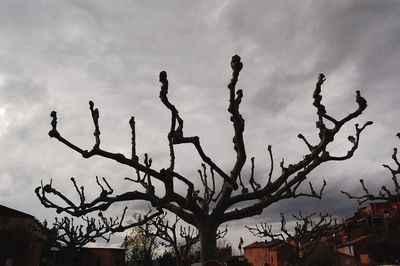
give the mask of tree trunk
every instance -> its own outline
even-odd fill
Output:
[[[182,258],[181,254],[182,255],[180,251],[178,246],[176,245],[173,246],[174,250],[176,259],[176,265],[178,266],[182,266]]]
[[[204,224],[199,226],[200,241],[201,249],[201,263],[205,263],[207,261],[212,259],[216,259],[216,233],[217,229],[216,226],[211,225],[207,224]]]

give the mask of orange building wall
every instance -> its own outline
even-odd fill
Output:
[[[369,265],[370,263],[369,255],[367,254],[360,254],[360,261],[362,264]]]
[[[259,247],[261,248],[253,248],[245,249],[244,251],[244,255],[248,262],[252,264],[254,266],[264,266],[266,262],[267,263],[271,266],[280,266],[278,263],[278,254],[276,249],[269,249],[263,248]]]

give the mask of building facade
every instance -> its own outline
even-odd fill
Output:
[[[45,261],[42,261],[42,254],[46,246],[46,242],[47,238],[43,230],[43,225],[31,215],[0,205],[0,265],[15,266],[36,266],[43,265]]]
[[[381,202],[379,203],[370,203],[366,206],[359,208],[354,215],[338,224],[332,225],[326,233],[321,239],[314,253],[318,254],[311,259],[321,259],[325,256],[326,262],[322,265],[347,266],[366,266],[384,264],[393,264],[400,265],[400,203],[393,203]],[[268,265],[273,266],[290,265],[290,246],[284,250],[282,243],[266,242],[256,242],[244,247],[244,254],[247,260],[254,266],[263,266]],[[306,259],[306,265],[312,260]],[[329,245],[321,245],[324,243],[329,243]],[[332,248],[325,248],[332,245]],[[319,265],[314,263],[309,265]]]
[[[56,243],[57,240],[51,235],[49,230],[38,221],[34,216],[0,205],[0,266],[73,266],[103,266],[125,266],[125,251],[123,248],[105,247],[84,247],[77,251],[79,256],[72,262],[68,256],[68,252],[61,246]]]
[[[284,266],[289,265],[289,260],[291,256],[292,249],[289,245],[283,242],[279,241],[279,243],[276,241],[271,241],[269,242],[255,242],[249,245],[244,247],[244,256],[249,263],[254,266]]]

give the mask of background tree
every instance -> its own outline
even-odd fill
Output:
[[[242,171],[247,159],[247,155],[243,136],[245,128],[245,121],[239,109],[243,96],[243,91],[236,88],[238,77],[243,65],[239,56],[235,55],[231,59],[232,77],[228,85],[229,104],[228,109],[233,127],[233,147],[236,157],[229,169],[225,169],[209,156],[203,148],[198,136],[188,136],[184,134],[184,121],[177,109],[168,98],[169,85],[166,72],[162,71],[158,77],[161,83],[160,100],[171,113],[170,131],[167,135],[169,146],[170,163],[160,170],[154,169],[151,160],[147,154],[142,159],[136,154],[135,120],[132,116],[129,122],[132,134],[131,153],[128,158],[124,154],[107,151],[100,147],[99,111],[90,100],[89,107],[94,125],[94,146],[89,150],[79,147],[63,137],[57,129],[57,112],[51,112],[52,121],[49,135],[80,154],[85,158],[100,156],[134,168],[137,177],[125,179],[143,186],[142,189],[128,191],[118,195],[112,195],[113,191],[105,180],[107,187],[103,188],[99,196],[89,201],[83,196],[78,204],[73,202],[61,192],[48,184],[37,188],[36,193],[44,206],[76,216],[80,216],[95,211],[108,209],[113,203],[142,200],[150,202],[155,208],[167,210],[175,214],[184,221],[194,226],[199,230],[202,262],[215,258],[217,230],[219,226],[229,221],[242,219],[261,214],[265,208],[281,200],[303,196],[320,198],[325,182],[320,191],[316,192],[311,183],[309,192],[299,191],[300,186],[311,172],[326,161],[341,161],[351,158],[358,147],[361,132],[373,122],[367,122],[361,127],[356,123],[354,136],[349,137],[352,146],[345,155],[333,156],[327,148],[344,125],[362,114],[368,104],[357,90],[356,95],[357,109],[339,120],[328,114],[322,102],[321,87],[325,80],[325,75],[319,75],[313,95],[317,116],[316,126],[318,131],[318,142],[310,143],[303,134],[298,134],[298,138],[304,141],[308,150],[299,161],[286,165],[283,160],[280,164],[281,171],[273,178],[273,159],[271,145],[267,149],[271,163],[270,171],[262,185],[256,181],[253,157],[250,164],[251,172],[245,181]],[[191,173],[179,173],[175,168],[175,145],[192,144],[203,162],[202,168],[199,172],[200,186],[194,181]],[[185,186],[187,192],[177,191],[177,184]],[[162,184],[162,188],[154,186],[155,179]],[[61,202],[54,200],[51,196],[58,198]]]
[[[47,228],[47,221],[44,222],[44,226],[50,241],[60,249],[60,258],[65,265],[77,265],[81,248],[90,243],[95,242],[99,239],[109,242],[111,235],[116,232],[120,232],[125,230],[127,226],[123,224],[125,215],[127,208],[125,208],[121,218],[116,217],[105,218],[101,212],[98,213],[99,219],[84,217],[82,217],[82,221],[74,222],[74,218],[64,217],[60,219],[55,218],[52,228]],[[144,221],[141,217],[138,221],[129,223],[128,227],[137,226],[142,225]],[[146,213],[143,217],[147,217]]]
[[[216,260],[222,264],[227,263],[232,259],[233,255],[232,245],[229,241],[228,243],[225,238],[219,238],[217,242],[217,249],[216,251],[214,260]],[[190,265],[194,263],[198,263],[201,259],[201,246],[199,242],[192,246],[192,247],[189,252],[188,258],[189,264]]]
[[[159,216],[152,221],[147,222],[148,228],[147,233],[152,236],[156,237],[160,244],[166,248],[172,249],[174,256],[175,254],[176,262],[177,266],[186,265],[190,265],[190,262],[188,260],[189,253],[194,244],[196,244],[199,240],[199,235],[198,230],[189,226],[184,226],[177,223],[181,220],[176,216],[174,221],[172,223],[167,217],[167,213]],[[218,230],[217,235],[217,240],[222,238],[226,235],[227,231],[227,226],[222,230]]]
[[[167,213],[158,217],[154,221],[147,223],[153,227],[153,230],[149,230],[149,234],[159,239],[161,245],[172,250],[175,257],[176,263],[179,266],[183,264],[182,259],[187,257],[188,253],[190,249],[195,243],[199,241],[199,237],[198,233],[194,229],[190,227],[184,228],[182,225],[178,226],[179,219],[176,215],[174,222],[170,222],[166,217]],[[185,243],[180,242],[180,237],[184,239]]]
[[[286,226],[286,220],[283,214],[281,212],[281,226],[279,234],[272,231],[272,226],[266,223],[262,223],[253,227],[245,227],[254,235],[263,238],[271,239],[273,241],[277,244],[278,248],[288,244],[292,246],[293,254],[293,262],[297,265],[305,265],[306,258],[312,254],[323,236],[326,236],[329,232],[331,235],[331,230],[330,226],[332,222],[332,217],[328,214],[324,214],[320,213],[318,216],[314,213],[310,215],[304,216],[300,211],[298,215],[292,215],[296,222],[294,229],[291,232]]]
[[[400,186],[399,182],[400,170],[400,165],[399,161],[397,157],[397,148],[393,149],[392,159],[395,164],[394,168],[387,164],[383,164],[383,167],[389,170],[393,184],[393,190],[389,189],[385,185],[381,187],[381,189],[378,194],[374,194],[369,191],[365,184],[363,179],[360,179],[360,181],[364,194],[359,196],[355,196],[345,191],[340,191],[351,199],[357,199],[360,205],[368,201],[383,200],[383,201],[392,202],[396,203],[399,207],[400,201]],[[400,139],[400,132],[395,135]]]
[[[168,266],[176,266],[176,258],[175,253],[174,255],[172,251],[165,251],[164,253],[157,258],[159,265]]]
[[[145,224],[138,227],[133,228],[129,235],[125,239],[122,245],[126,251],[126,260],[128,265],[137,266],[145,266],[152,265],[152,261],[154,256],[155,251],[159,246],[156,240],[156,236],[150,233],[149,224]]]
[[[233,256],[232,245],[224,239],[219,239],[217,242],[217,246],[216,259],[222,263],[226,263],[231,260],[232,256]]]
[[[189,258],[189,255],[194,245],[199,242],[200,239],[199,234],[197,229],[195,230],[189,226],[187,227],[181,227],[180,230],[180,236],[182,237],[183,241],[180,246],[179,249],[180,254],[182,262],[182,265],[190,265],[191,262]],[[227,231],[223,232],[225,233],[219,232],[221,233],[217,233],[217,238],[219,237],[223,237],[225,236]]]
[[[44,223],[49,240],[60,249],[59,260],[61,259],[64,265],[78,265],[79,253],[82,247],[91,242],[95,242],[99,237],[108,242],[113,229],[114,229],[122,222],[117,218],[112,218],[101,220],[97,220],[93,218],[82,217],[82,223],[76,224],[73,218],[64,217],[60,219],[56,218],[52,228],[47,228],[47,222]]]

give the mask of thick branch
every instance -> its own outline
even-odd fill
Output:
[[[289,164],[287,168],[282,165],[282,172],[280,176],[273,181],[269,181],[263,188],[249,193],[244,193],[232,196],[228,193],[225,194],[225,200],[220,202],[215,212],[224,213],[227,209],[240,202],[255,200],[260,200],[247,206],[225,213],[221,218],[221,223],[233,219],[240,219],[251,216],[261,214],[262,210],[274,202],[287,198],[302,196],[308,196],[320,198],[322,190],[317,194],[310,183],[310,193],[296,193],[297,188],[306,179],[307,175],[324,162],[330,161],[345,160],[351,158],[358,147],[360,136],[363,130],[373,122],[367,122],[361,128],[356,123],[356,137],[350,138],[353,145],[345,156],[331,156],[327,150],[328,144],[333,141],[335,136],[340,130],[345,123],[359,116],[366,107],[366,102],[357,90],[356,99],[358,106],[357,110],[351,113],[341,120],[337,120],[328,115],[325,108],[321,103],[322,98],[321,94],[321,86],[325,80],[325,76],[320,73],[313,96],[314,100],[314,105],[317,109],[318,119],[316,125],[319,130],[320,142],[315,145],[311,145],[302,134],[299,134],[299,138],[303,139],[306,143],[309,149],[309,153],[302,157],[303,159],[294,164]],[[325,126],[325,118],[333,123],[334,127],[330,129]],[[270,170],[269,180],[271,180],[272,170]],[[272,154],[269,148],[271,159],[272,166]],[[326,187],[324,183],[322,188]]]

